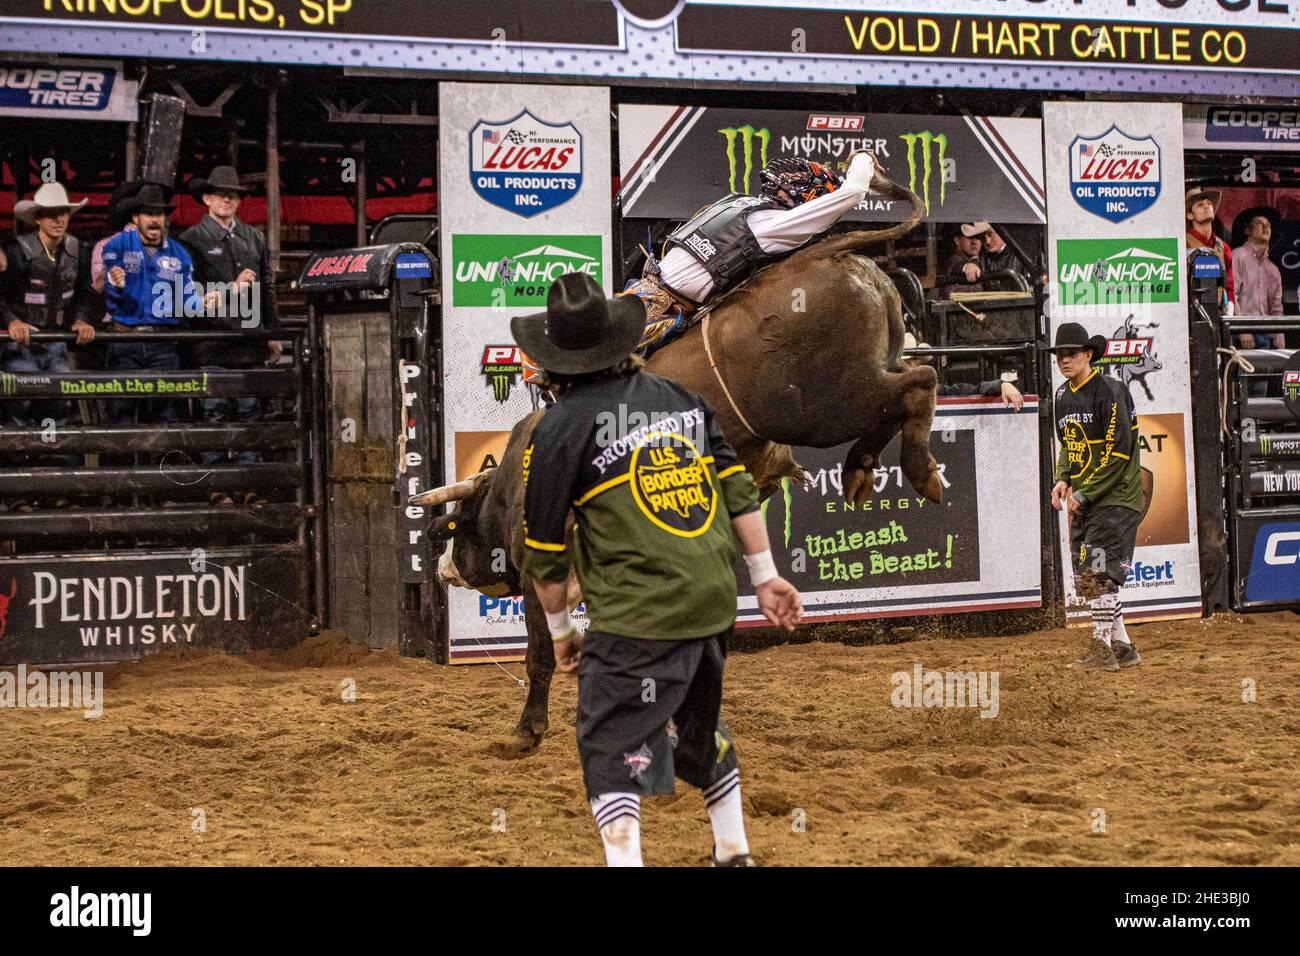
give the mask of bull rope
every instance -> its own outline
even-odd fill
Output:
[[[1255,366],[1234,347],[1223,348],[1219,347],[1216,352],[1230,357],[1224,364],[1220,402],[1220,420],[1221,430],[1224,435],[1232,435],[1227,423],[1229,378],[1233,367],[1238,365],[1244,374],[1255,373]]]
[[[712,352],[709,334],[709,326],[711,314],[711,310],[705,313],[702,322],[702,334],[707,358],[711,368],[730,406],[746,429],[755,438],[761,438],[747,420],[730,391],[724,379]]]

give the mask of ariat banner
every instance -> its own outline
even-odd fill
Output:
[[[511,316],[545,311],[549,285],[566,272],[583,272],[609,292],[612,230],[609,91],[604,87],[442,83],[439,102],[439,195],[443,305],[442,367],[445,461],[455,462],[455,473],[442,476],[448,483],[497,465],[512,426],[534,409],[532,392],[522,381],[523,357],[509,329]],[[451,588],[448,592],[449,661],[455,663],[523,660],[527,643],[521,600]],[[649,508],[668,500],[662,495],[647,502]],[[689,505],[686,520],[694,520],[697,505]],[[675,509],[665,523],[679,520]],[[429,22],[421,9],[418,22]]]
[[[1030,119],[889,114],[871,115],[804,111],[638,105],[622,105],[619,114],[622,215],[629,217],[684,219],[730,192],[758,194],[760,169],[771,159],[799,157],[825,164],[842,173],[854,149],[871,149],[888,170],[887,177],[912,189],[923,201],[926,222],[961,222],[1042,223],[1045,217],[1040,120]],[[844,218],[859,221],[897,221],[909,214],[908,204],[869,194]]]
[[[1126,386],[1138,416],[1137,444],[1146,509],[1121,597],[1127,619],[1194,617],[1202,611],[1195,493],[1186,296],[1182,114],[1179,105],[1106,102],[1045,103],[1044,142],[1048,204],[1051,333],[1063,322],[1078,322],[1105,342],[1092,367]],[[1090,619],[1089,609],[1076,594],[1068,539],[1069,515],[1062,513],[1060,527],[1068,622],[1081,625]],[[1043,495],[1049,494],[1053,476],[1044,476]],[[1064,379],[1056,371],[1053,384],[1061,386]]]

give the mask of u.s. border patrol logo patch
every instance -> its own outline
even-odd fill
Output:
[[[633,497],[641,513],[657,527],[674,535],[690,538],[704,534],[712,524],[717,508],[717,491],[707,464],[689,439],[675,432],[652,432],[632,454],[629,465],[630,484]]]

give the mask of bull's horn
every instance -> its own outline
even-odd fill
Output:
[[[473,493],[476,476],[455,483],[429,490],[410,497],[407,504],[421,506],[439,506],[449,502],[462,500]]]
[[[408,498],[408,504],[423,506],[439,506],[449,502],[462,500],[472,494],[477,483],[493,474],[497,470],[493,467],[479,472],[459,482],[430,490]]]

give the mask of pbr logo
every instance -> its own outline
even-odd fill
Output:
[[[1295,402],[1300,400],[1300,371],[1289,370],[1283,373],[1283,389],[1286,399],[1291,402]]]
[[[1103,354],[1098,360],[1098,364],[1113,364],[1122,365],[1139,363],[1149,351],[1153,340],[1149,338],[1139,338],[1135,339],[1108,339]]]
[[[563,204],[577,194],[582,182],[583,163],[581,134],[573,123],[551,124],[525,110],[511,119],[499,122],[479,121],[470,132],[470,174],[473,188],[488,203],[524,217],[532,217]]]
[[[861,114],[809,114],[806,129],[810,131],[860,131],[864,129],[865,115]]]
[[[490,345],[485,346],[481,362],[481,371],[492,391],[494,399],[500,404],[508,400],[512,386],[517,380],[522,371],[520,349],[514,345]]]
[[[1094,137],[1076,136],[1069,148],[1071,188],[1075,200],[1086,211],[1115,223],[1129,219],[1151,207],[1159,196],[1161,187],[1160,148],[1152,136],[1133,137],[1112,125],[1106,132]]]

